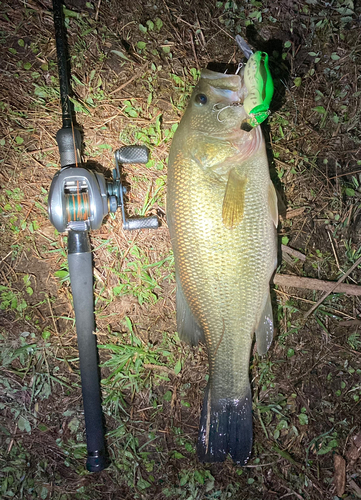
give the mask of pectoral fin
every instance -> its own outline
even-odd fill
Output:
[[[181,284],[179,278],[176,278],[176,310],[177,328],[178,334],[181,340],[193,346],[197,345],[199,341],[205,342],[204,334],[202,329],[201,329],[196,321],[192,312],[191,311],[183,292]]]
[[[278,224],[278,203],[277,194],[274,186],[271,180],[269,183],[268,199],[268,203],[271,216],[271,217],[276,228],[277,228]]]
[[[268,291],[268,295],[258,324],[255,331],[256,333],[257,350],[260,355],[264,355],[268,350],[272,342],[273,338],[273,333],[274,329],[272,308],[270,294]]]
[[[247,182],[247,178],[244,176],[240,176],[233,167],[229,174],[226,190],[223,202],[222,217],[224,225],[229,229],[231,229],[235,227],[242,221],[244,213],[245,189]]]

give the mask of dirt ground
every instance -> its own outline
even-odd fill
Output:
[[[72,98],[78,127],[82,131],[84,163],[111,178],[115,149],[128,144],[146,144],[151,151],[151,161],[145,165],[125,165],[123,174],[128,190],[125,207],[129,215],[157,215],[162,224],[158,230],[129,233],[122,229],[121,213],[106,218],[101,228],[91,233],[94,262],[95,313],[102,378],[103,403],[110,467],[96,475],[85,471],[86,452],[76,337],[66,255],[67,239],[53,228],[47,216],[47,198],[51,181],[60,166],[55,134],[62,125],[51,1],[45,0],[5,0],[0,3],[0,177],[1,181],[0,324],[0,490],[2,498],[47,499],[266,499],[361,499],[361,383],[361,303],[358,295],[331,293],[307,319],[305,314],[325,292],[298,287],[271,285],[277,332],[269,353],[261,359],[254,350],[250,368],[253,394],[254,442],[252,457],[244,468],[227,461],[223,464],[200,464],[196,458],[195,447],[207,370],[206,347],[191,348],[180,342],[176,332],[174,266],[165,214],[167,158],[173,134],[202,67],[238,63],[242,57],[233,39],[239,32],[254,49],[268,52],[275,85],[271,114],[263,129],[267,142],[271,173],[279,195],[279,274],[333,281],[342,277],[361,257],[361,81],[361,8],[351,0],[319,1],[180,1],[66,0],[64,9],[72,76]],[[343,283],[358,285],[361,279],[361,269],[358,263]]]

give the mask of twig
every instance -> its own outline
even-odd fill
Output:
[[[327,292],[327,295],[324,296],[321,301],[317,302],[306,315],[311,314],[311,312],[323,302],[327,296],[333,292],[338,293],[343,293],[356,296],[361,296],[361,286],[348,284],[341,284],[341,281],[335,282],[304,277],[300,277],[292,275],[276,274],[273,279],[273,284],[289,287],[301,288],[302,289],[318,290]],[[344,275],[342,281],[348,276]],[[347,273],[352,272],[353,268]],[[361,256],[359,261],[361,262]]]
[[[199,65],[197,56],[194,43],[193,36],[192,32],[190,32],[190,39],[193,52],[197,69],[199,69]]]
[[[314,310],[318,308],[327,297],[334,291],[338,288],[338,285],[342,283],[352,272],[355,268],[356,269],[361,262],[361,258],[360,256],[357,260],[351,267],[336,283],[328,292],[324,294],[321,298],[309,311],[305,313],[304,318],[306,319]],[[350,287],[355,287],[355,285],[347,285]]]
[[[118,113],[109,118],[104,121],[104,122],[95,128],[100,129],[108,123],[110,122],[116,118],[120,116],[125,116],[123,115],[122,115]]]
[[[140,71],[135,74],[132,78],[110,93],[109,95],[112,95],[118,92],[127,86],[133,81],[140,76],[143,70],[147,67],[148,63],[147,61],[147,63],[143,65],[140,69]]]
[[[281,247],[282,252],[290,255],[303,261],[305,261],[306,260],[306,256],[302,253],[294,249],[282,244]]]
[[[349,172],[335,175],[335,176],[329,178],[329,180],[330,180],[341,177],[351,175],[353,175],[361,172],[361,170],[357,170],[355,171]]]
[[[5,261],[5,260],[8,256],[12,254],[13,251],[11,250],[6,256],[1,259],[0,264],[4,261]]]
[[[94,274],[97,279],[103,284],[105,283],[104,279],[100,272],[94,267]]]
[[[299,296],[284,292],[285,291],[275,289],[275,293],[283,295],[289,298],[290,298],[311,304],[315,304],[317,302],[315,301],[309,300]],[[350,319],[350,320],[354,320],[355,318],[354,317],[347,314],[342,311],[336,309],[330,305],[328,305],[324,307],[328,307],[326,308],[331,309],[336,316],[337,315],[343,316]],[[360,323],[361,325],[361,320]]]
[[[95,21],[98,21],[99,12],[101,3],[101,0],[99,0],[98,3],[96,10],[95,19]]]
[[[301,499],[303,499],[303,497],[297,493],[293,491],[288,488],[287,487],[287,491],[290,492],[286,494],[281,496],[280,499],[281,499],[291,496],[296,496],[296,498]]]
[[[157,407],[151,406],[144,408],[137,409],[136,412],[140,412],[156,408],[164,406],[161,404],[159,405],[155,406]]]
[[[233,40],[235,40],[235,38],[229,33],[216,23],[215,21],[211,20],[211,21],[220,31],[224,32],[227,36]]]
[[[32,158],[30,159],[33,161],[38,164],[38,166],[42,167],[40,168],[45,168],[43,164],[39,162],[36,158],[31,157],[31,156],[31,154],[25,151],[25,154],[30,157]]]
[[[338,268],[342,273],[342,268],[341,270],[337,254],[333,241],[331,234],[329,230],[327,230],[327,232],[331,245],[334,255],[334,257]]]
[[[57,336],[59,337],[62,348],[63,346],[59,334],[56,323],[52,308],[49,295],[46,295],[47,300],[51,316],[54,328],[55,331]]]
[[[16,421],[15,426],[12,434],[12,438],[9,444],[9,446],[7,451],[8,455],[10,453],[14,443],[16,433],[18,424],[17,423]]]
[[[269,466],[274,464],[278,462],[271,462],[269,463],[262,464],[250,465],[242,465],[242,467],[247,468],[253,468]]]
[[[55,150],[59,149],[58,148],[58,146],[51,146],[51,147],[35,150],[28,151],[27,153],[30,154],[35,154],[47,152]]]

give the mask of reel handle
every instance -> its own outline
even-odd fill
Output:
[[[159,221],[157,216],[152,216],[140,218],[135,218],[127,219],[125,214],[124,203],[124,194],[126,192],[121,183],[119,163],[124,164],[144,164],[148,162],[149,158],[149,149],[145,146],[132,145],[130,146],[124,146],[115,152],[115,159],[116,167],[113,172],[114,180],[119,183],[119,190],[118,188],[120,205],[122,211],[123,223],[123,229],[126,230],[153,229],[157,229],[159,226]]]
[[[123,229],[128,230],[154,229],[157,229],[159,226],[159,222],[157,216],[148,216],[150,217],[136,218],[126,219],[124,223],[123,224]]]
[[[119,163],[124,164],[146,164],[149,160],[149,149],[145,146],[133,145],[125,146],[117,150],[115,154],[116,159]]]

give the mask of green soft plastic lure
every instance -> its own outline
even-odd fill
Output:
[[[251,55],[245,67],[244,76],[245,84],[248,90],[248,94],[244,101],[243,106],[249,117],[245,122],[253,128],[259,125],[271,114],[269,109],[274,90],[273,82],[269,68],[268,61],[268,54],[264,52],[258,51]]]

